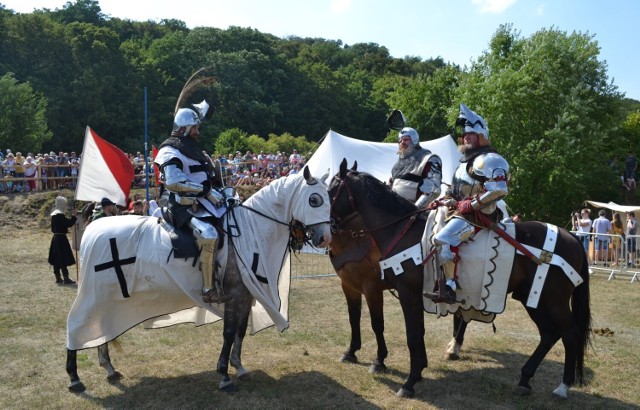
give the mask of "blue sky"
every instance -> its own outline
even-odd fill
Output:
[[[570,33],[574,31],[592,34],[601,48],[600,60],[608,63],[607,75],[627,97],[640,100],[640,35],[636,32],[640,10],[640,1],[634,0],[406,0],[181,0],[99,0],[101,8],[106,15],[140,21],[173,18],[184,21],[189,27],[204,26],[226,28],[231,25],[252,28],[281,37],[290,35],[340,40],[347,44],[372,42],[387,47],[393,57],[416,56],[424,58],[441,57],[446,61],[465,66],[487,49],[490,40],[500,24],[511,23],[525,38],[543,28],[555,28]],[[63,6],[68,0],[0,0],[8,8],[18,12],[31,12],[35,9],[47,8],[53,10]]]

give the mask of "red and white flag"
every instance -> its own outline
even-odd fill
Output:
[[[98,136],[91,128],[87,125],[79,172],[78,181],[75,196],[75,200],[94,201],[98,202],[105,197],[119,205],[125,206],[134,176],[134,169],[132,163],[123,151]]]

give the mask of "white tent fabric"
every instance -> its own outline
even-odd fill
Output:
[[[640,211],[640,206],[630,205],[619,205],[611,201],[607,203],[587,200],[585,202],[597,208],[604,208],[619,212],[624,212],[622,213]]]
[[[307,163],[312,175],[319,178],[328,172],[331,179],[338,171],[340,163],[346,157],[349,169],[357,160],[359,171],[367,172],[382,181],[388,181],[391,174],[391,169],[398,159],[397,151],[399,146],[395,143],[380,143],[355,139],[340,134],[331,130],[324,136],[321,144]],[[452,137],[448,135],[431,141],[420,142],[421,146],[440,156],[443,163],[443,182],[450,184],[461,155],[457,150],[457,146]]]

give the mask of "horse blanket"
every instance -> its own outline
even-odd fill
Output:
[[[223,317],[224,305],[206,304],[201,300],[202,276],[196,259],[174,259],[169,234],[160,226],[158,218],[141,216],[115,216],[96,220],[87,227],[81,244],[78,294],[69,312],[67,324],[67,347],[72,350],[96,347],[117,337],[129,329],[143,322],[146,328],[156,328],[182,323],[194,323],[198,325],[215,322]],[[264,219],[244,207],[238,207],[225,216],[225,226],[235,225],[232,240],[237,249],[237,259],[244,283],[256,299],[251,312],[251,334],[275,324],[281,332],[288,327],[288,302],[290,278],[289,252],[287,248],[288,235],[270,229],[262,230],[254,228],[263,225]],[[217,254],[222,266],[226,265],[226,254],[229,247],[225,245]],[[243,234],[238,228],[253,226]]]
[[[465,321],[476,320],[489,323],[493,321],[496,314],[502,313],[505,308],[508,284],[515,255],[515,248],[503,239],[499,235],[488,229],[482,229],[470,240],[460,245],[459,250],[460,258],[457,269],[459,287],[456,291],[458,299],[466,302],[454,304],[435,303],[429,298],[422,298],[425,311],[435,314],[440,317],[459,310]],[[446,214],[446,208],[442,207],[430,214],[422,241],[423,255],[428,255],[433,248],[433,237],[444,225]],[[432,292],[438,278],[435,257],[425,263],[424,291]],[[513,223],[500,223],[499,225],[510,235],[515,237],[515,227]]]

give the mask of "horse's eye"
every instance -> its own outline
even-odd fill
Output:
[[[319,194],[315,193],[311,195],[310,194],[309,201],[310,206],[315,208],[318,207],[322,206],[324,201],[323,200],[322,196]]]

